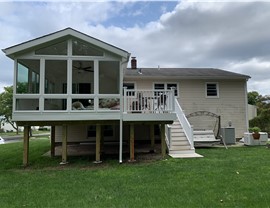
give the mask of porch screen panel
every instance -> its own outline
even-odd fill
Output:
[[[46,60],[45,63],[45,82],[44,80],[45,85],[44,87],[45,89],[45,93],[48,94],[66,94],[67,92],[67,61],[65,60]]]
[[[99,64],[99,94],[119,94],[120,92],[119,88],[120,88],[119,80],[120,72],[120,65],[118,61],[100,61]]]
[[[73,61],[72,64],[72,94],[93,94],[94,92],[94,62],[92,61]]]
[[[21,110],[28,110],[35,111],[39,110],[39,99],[16,99],[16,110],[20,111]]]
[[[40,75],[40,61],[38,60],[23,59],[19,59],[18,61],[17,59],[17,68],[16,93],[19,94],[37,94],[39,93]]]
[[[66,106],[67,100],[65,99],[45,99],[44,106],[44,110],[48,110],[52,111],[57,110],[55,111],[59,110],[57,111],[62,110],[66,110],[67,108],[67,104]]]

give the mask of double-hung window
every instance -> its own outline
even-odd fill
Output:
[[[175,96],[178,97],[178,84],[176,83],[155,83],[154,85],[154,89],[157,90],[171,90],[171,88],[174,88]]]
[[[219,88],[218,83],[206,83],[206,98],[219,98]]]
[[[135,83],[130,83],[132,82],[128,83],[123,83],[123,87],[126,87],[127,90],[135,90]],[[135,96],[135,91],[129,91],[128,93],[127,91],[127,96]]]

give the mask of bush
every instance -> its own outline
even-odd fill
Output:
[[[37,129],[40,131],[48,131],[49,129],[45,126],[41,126]]]
[[[249,131],[252,133],[257,133],[261,131],[262,130],[258,127],[257,126],[249,128]]]
[[[268,109],[264,109],[260,112],[259,116],[258,116],[251,120],[250,121],[249,123],[251,127],[257,126],[261,128],[263,130],[261,131],[270,132],[270,110]]]

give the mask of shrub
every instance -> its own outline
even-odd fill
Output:
[[[261,131],[262,130],[258,127],[257,126],[249,128],[249,131],[253,133],[257,133]]]

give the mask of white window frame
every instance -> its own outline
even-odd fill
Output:
[[[205,97],[208,98],[219,98],[219,83],[217,82],[206,82],[205,85]],[[215,84],[216,86],[216,91],[217,95],[208,95],[208,84]]]
[[[137,86],[136,82],[129,81],[127,82],[123,81],[123,88],[125,84],[134,84],[134,89],[135,93],[134,91],[134,96],[128,96],[131,97],[136,97]]]
[[[177,82],[154,82],[153,84],[153,88],[155,91],[155,84],[163,84],[164,86],[164,90],[170,90],[172,89],[168,89],[168,84],[176,84],[176,89],[175,89],[177,92],[177,96],[174,97],[179,98],[179,93],[180,95],[179,90],[179,83]]]

